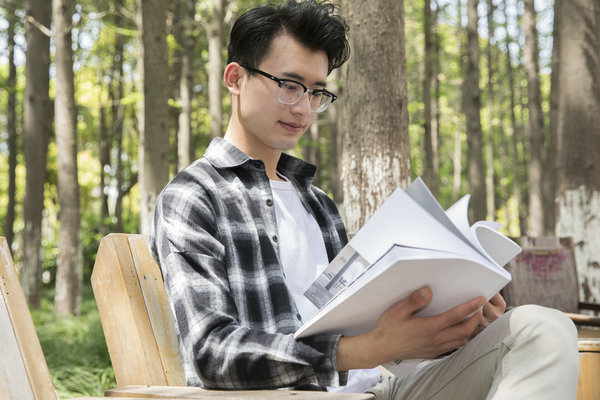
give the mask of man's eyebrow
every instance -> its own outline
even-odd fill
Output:
[[[284,71],[283,76],[285,76],[285,77],[300,81],[301,82],[305,82],[305,78],[302,76],[296,73],[285,73]],[[318,81],[314,83],[314,85],[319,86],[325,87],[326,85],[326,83],[322,81]]]

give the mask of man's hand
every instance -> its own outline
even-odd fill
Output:
[[[339,371],[363,368],[369,368],[399,359],[431,358],[463,346],[473,335],[476,329],[483,321],[483,312],[482,307],[486,300],[481,297],[476,298],[436,316],[428,317],[419,317],[414,315],[432,301],[432,293],[430,287],[425,287],[414,292],[406,299],[392,306],[381,315],[375,328],[371,331],[361,335],[341,338],[338,346],[337,361]]]
[[[473,333],[472,337],[474,337],[482,331],[505,312],[506,308],[506,303],[502,296],[498,292],[483,306],[483,317],[480,323]]]

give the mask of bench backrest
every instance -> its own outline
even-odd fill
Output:
[[[137,234],[109,234],[101,240],[91,279],[92,286],[116,379],[118,386],[141,385],[185,386],[185,379],[175,329],[175,321],[167,299],[160,270],[149,251],[146,236]]]
[[[570,313],[577,313],[579,309],[579,299],[577,275],[572,238],[568,237],[563,238],[553,237],[521,237],[516,240],[522,248],[522,252],[505,267],[512,275],[513,279],[502,291],[508,306],[516,306],[524,304],[537,304],[558,309]]]
[[[11,400],[55,400],[56,396],[50,375],[25,297],[16,273],[9,247],[5,238],[0,236],[0,381],[0,398]]]

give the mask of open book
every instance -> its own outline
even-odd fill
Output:
[[[388,308],[423,286],[430,285],[434,300],[418,314],[425,316],[438,314],[478,296],[489,299],[511,280],[510,273],[502,267],[521,251],[519,246],[497,231],[501,224],[482,221],[469,226],[467,214],[469,195],[464,196],[445,212],[421,179],[417,178],[406,190],[397,189],[376,212],[307,290],[305,294],[320,310],[294,334],[298,338],[321,334],[340,334],[351,336],[364,333],[374,328],[380,315]]]

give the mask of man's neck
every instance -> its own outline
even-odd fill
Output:
[[[256,159],[263,161],[268,178],[272,180],[282,180],[277,174],[276,170],[282,151],[266,148],[258,148],[245,140],[243,136],[234,134],[233,132],[228,129],[223,138],[250,157]]]

